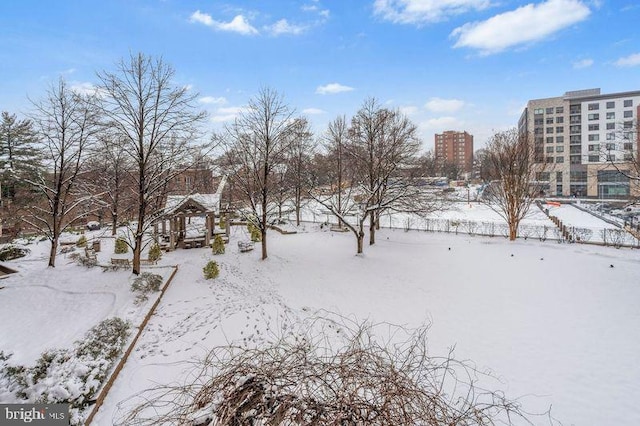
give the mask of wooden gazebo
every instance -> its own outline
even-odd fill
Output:
[[[215,233],[215,217],[220,213],[220,194],[192,194],[184,196],[169,195],[166,201],[161,218],[154,224],[154,232],[161,237],[161,245],[168,250],[173,250],[180,248],[205,247],[209,245]]]

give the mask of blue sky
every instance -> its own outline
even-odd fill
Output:
[[[492,131],[514,126],[527,100],[562,95],[565,91],[599,87],[606,93],[640,89],[640,4],[635,0],[536,0],[531,2],[510,0],[256,0],[234,1],[160,0],[9,0],[0,2],[0,109],[20,114],[29,112],[30,100],[42,97],[47,87],[61,75],[78,90],[89,90],[96,81],[95,71],[114,69],[114,64],[132,51],[161,56],[176,69],[176,84],[187,85],[200,94],[200,107],[209,111],[209,129],[214,130],[233,118],[262,86],[277,89],[298,113],[307,117],[318,135],[339,114],[353,115],[367,97],[374,96],[384,105],[402,110],[418,125],[426,150],[433,147],[433,134],[445,130],[466,130],[475,135],[475,148],[483,146]]]

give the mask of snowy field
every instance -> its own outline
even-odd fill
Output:
[[[181,382],[189,368],[185,361],[203,357],[212,346],[233,342],[255,344],[323,308],[359,320],[387,321],[412,327],[431,322],[430,341],[432,353],[442,355],[455,345],[457,358],[473,360],[481,370],[490,370],[501,380],[501,388],[511,397],[519,397],[527,410],[541,413],[552,406],[552,416],[566,425],[637,424],[640,414],[637,402],[640,398],[640,365],[637,361],[640,343],[635,337],[640,326],[640,314],[636,302],[640,297],[640,261],[637,251],[528,241],[508,242],[502,238],[471,237],[417,232],[382,231],[377,246],[365,248],[365,256],[354,256],[355,242],[352,235],[319,231],[315,226],[305,225],[308,232],[286,236],[270,234],[270,258],[259,262],[259,251],[241,254],[234,249],[235,241],[245,238],[244,230],[235,227],[228,253],[216,258],[222,263],[221,278],[208,282],[201,279],[201,267],[212,257],[206,249],[179,250],[167,255],[164,261],[181,264],[180,271],[97,418],[97,424],[111,425],[116,417],[118,403],[155,384]],[[535,418],[536,424],[548,424],[547,419]]]
[[[635,337],[640,326],[640,258],[636,250],[518,240],[511,243],[501,237],[487,237],[382,229],[375,246],[366,246],[364,256],[355,256],[355,239],[351,233],[333,233],[306,222],[296,235],[269,234],[269,260],[262,262],[258,250],[239,254],[235,243],[248,238],[245,227],[234,227],[226,254],[213,257],[208,249],[179,250],[164,255],[161,270],[170,273],[169,265],[181,265],[175,278],[93,424],[111,426],[136,393],[153,386],[184,381],[191,368],[190,361],[204,357],[212,347],[232,342],[254,346],[290,330],[303,319],[327,310],[360,321],[388,322],[410,327],[431,324],[429,336],[431,354],[444,356],[452,346],[458,359],[471,359],[481,371],[490,371],[499,380],[488,385],[502,389],[509,398],[518,398],[528,412],[543,412],[552,407],[550,414],[564,425],[638,424],[640,392],[640,341]],[[117,315],[137,323],[149,305],[134,306],[129,272],[104,272],[79,266],[60,255],[57,269],[46,269],[47,243],[31,244],[29,258],[5,263],[20,272],[0,281],[0,350],[14,352],[14,361],[29,364],[46,348],[69,346],[102,318]],[[213,258],[221,264],[221,276],[209,282],[202,278],[202,266]],[[113,239],[103,238],[99,262],[107,264],[113,252]],[[548,424],[547,417],[533,417],[535,424]],[[485,221],[488,213],[478,216]]]

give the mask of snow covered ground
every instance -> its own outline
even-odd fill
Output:
[[[295,236],[269,232],[269,259],[261,262],[259,250],[240,254],[235,243],[249,238],[245,227],[233,227],[226,254],[213,257],[209,249],[178,250],[164,255],[160,265],[181,265],[175,278],[93,424],[110,426],[118,416],[118,406],[127,407],[133,394],[153,386],[185,381],[194,359],[203,358],[210,348],[230,342],[254,345],[291,330],[303,319],[325,310],[358,320],[385,321],[412,327],[431,322],[429,339],[433,355],[444,355],[455,345],[457,358],[473,360],[480,369],[491,371],[501,382],[496,384],[511,398],[520,398],[527,411],[544,412],[552,405],[552,416],[566,425],[637,424],[640,417],[640,362],[640,341],[635,337],[640,326],[640,258],[636,250],[518,240],[511,243],[501,237],[486,237],[383,229],[375,246],[366,246],[364,256],[355,256],[356,243],[352,233],[333,233],[306,222]],[[46,269],[46,243],[29,245],[33,252],[27,260],[6,262],[20,272],[0,282],[0,350],[14,352],[19,362],[31,363],[44,348],[68,346],[104,316],[120,315],[135,321],[146,307],[133,306],[129,272],[103,272],[71,264],[61,255],[57,269]],[[213,258],[221,264],[220,278],[209,281],[202,279],[202,267]],[[99,261],[106,264],[113,251],[111,239],[104,239]],[[534,418],[535,424],[548,424],[547,418]]]

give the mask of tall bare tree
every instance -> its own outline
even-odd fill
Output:
[[[345,145],[347,144],[349,135],[346,117],[344,115],[336,117],[328,126],[324,138],[324,147],[327,152],[327,157],[330,163],[330,167],[328,173],[330,180],[330,185],[335,191],[335,197],[334,208],[342,215],[346,214],[343,198],[343,191],[349,181],[348,176],[348,159],[345,151]],[[342,220],[338,219],[338,226],[343,226]]]
[[[189,147],[198,134],[198,127],[205,117],[205,113],[196,111],[195,102],[198,95],[187,88],[173,84],[174,70],[160,58],[153,58],[140,53],[118,63],[115,72],[102,72],[98,74],[100,80],[101,106],[106,122],[123,142],[133,164],[134,193],[137,200],[135,228],[132,229],[133,273],[139,275],[141,254],[145,242],[144,237],[161,210],[169,181],[188,166],[190,155]]]
[[[416,195],[410,180],[402,179],[401,168],[412,160],[419,150],[420,145],[415,125],[405,116],[399,112],[382,108],[374,98],[368,98],[353,118],[349,132],[348,154],[351,156],[364,184],[361,189],[362,205],[369,218],[369,245],[375,244],[375,231],[378,225],[380,214],[386,210],[396,208],[407,208],[408,204]]]
[[[513,241],[517,238],[519,224],[526,216],[536,196],[540,193],[541,185],[535,177],[536,172],[540,173],[546,167],[544,163],[535,163],[534,148],[530,134],[520,133],[515,128],[509,130],[495,133],[491,138],[486,149],[487,172],[490,182],[482,194],[481,200],[505,220],[509,229],[509,239]]]
[[[111,233],[114,237],[117,232],[117,226],[122,217],[130,211],[136,200],[132,200],[132,185],[131,172],[133,168],[130,155],[125,149],[126,145],[123,139],[107,130],[102,132],[99,136],[87,171],[93,174],[96,196],[108,211],[111,224]]]
[[[305,199],[307,199],[307,194],[311,187],[312,181],[311,162],[315,149],[312,132],[307,118],[297,118],[291,123],[289,149],[287,156],[287,173],[292,194],[292,198],[296,217],[296,225],[299,226],[301,219],[301,210]]]
[[[225,149],[225,157],[228,165],[231,169],[229,175],[233,187],[241,194],[244,204],[251,212],[251,216],[261,233],[261,259],[267,259],[267,239],[268,219],[274,209],[272,196],[274,175],[274,171],[285,163],[289,147],[293,112],[284,101],[282,96],[272,89],[262,88],[256,97],[249,101],[247,109],[230,125],[226,126],[222,139]]]
[[[608,162],[620,173],[624,176],[629,179],[631,186],[640,187],[640,136],[638,119],[634,121],[628,121],[620,123],[613,136],[607,143],[601,144],[601,158]]]
[[[357,244],[357,254],[362,253],[365,234],[364,227],[367,220],[369,227],[369,244],[375,244],[375,233],[382,213],[388,211],[421,214],[434,210],[439,203],[435,196],[416,185],[416,178],[421,176],[408,172],[409,166],[414,164],[420,143],[416,135],[416,128],[408,119],[399,112],[381,108],[375,99],[367,99],[352,121],[348,133],[349,137],[343,148],[349,163],[349,170],[354,175],[348,176],[348,189],[338,188],[329,196],[314,192],[313,197],[333,213],[355,235]],[[356,216],[356,224],[346,219],[346,213]],[[341,201],[337,202],[339,196]]]
[[[85,97],[72,91],[62,79],[49,89],[45,98],[38,102],[34,102],[35,112],[33,119],[42,141],[46,171],[37,174],[36,178],[29,178],[25,180],[39,195],[40,200],[31,206],[31,214],[24,221],[44,233],[51,243],[51,248],[48,263],[50,267],[55,267],[59,236],[69,225],[87,212],[81,208],[91,197],[90,193],[82,188],[80,180],[86,155],[97,131],[97,121],[94,109]]]

